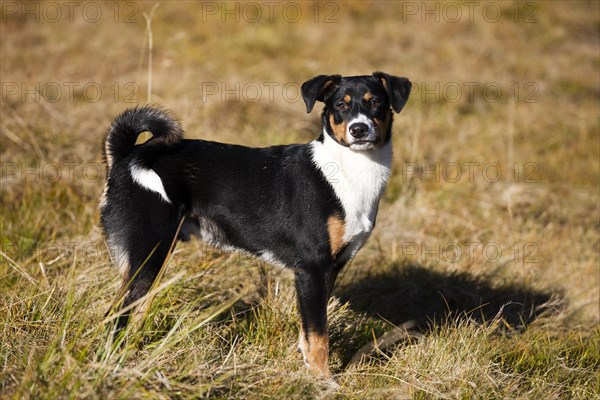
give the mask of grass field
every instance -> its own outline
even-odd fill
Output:
[[[253,2],[160,2],[152,17],[150,38],[145,17],[152,13],[154,2],[1,2],[0,67],[2,90],[0,133],[1,176],[0,203],[0,398],[30,399],[311,398],[385,399],[393,398],[588,399],[600,397],[600,6],[598,2]],[[190,136],[257,146],[312,141],[319,133],[318,110],[307,116],[297,89],[302,82],[321,73],[366,74],[379,70],[410,78],[414,84],[412,97],[394,124],[394,167],[371,239],[339,279],[330,306],[331,360],[338,388],[310,377],[296,349],[298,322],[291,274],[245,256],[223,253],[197,242],[179,244],[151,301],[123,346],[112,344],[105,317],[119,287],[119,273],[110,262],[98,220],[98,203],[105,177],[99,145],[111,120],[125,108],[150,101],[172,109]]]

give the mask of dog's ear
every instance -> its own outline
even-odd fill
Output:
[[[316,101],[320,101],[323,102],[326,95],[340,83],[341,79],[341,75],[319,75],[303,83],[301,87],[301,91],[303,99],[306,105],[307,113],[311,112]]]
[[[410,94],[412,86],[411,82],[407,78],[394,76],[381,72],[374,72],[373,76],[380,81],[388,93],[390,99],[392,110],[397,113],[400,112],[406,103]]]

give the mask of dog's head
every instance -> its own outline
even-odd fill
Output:
[[[391,138],[392,110],[398,114],[405,105],[411,90],[411,84],[408,79],[389,75],[381,72],[376,72],[369,76],[343,77],[339,75],[320,75],[304,83],[301,89],[302,95],[307,108],[307,112],[311,112],[316,101],[324,102],[325,106],[322,116],[325,133],[341,145],[357,151],[369,150],[387,143]]]

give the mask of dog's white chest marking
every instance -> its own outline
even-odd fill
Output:
[[[384,189],[391,172],[392,151],[391,143],[387,143],[383,148],[366,151],[356,151],[342,147],[324,131],[324,142],[316,141],[312,142],[314,163],[320,168],[327,180],[333,188],[345,211],[345,227],[344,242],[348,244],[346,249],[340,257],[342,262],[352,258],[367,240],[374,226],[379,200]]]
[[[162,181],[158,174],[152,169],[147,169],[135,164],[131,164],[130,169],[131,175],[133,180],[142,187],[148,190],[158,193],[164,201],[170,204],[172,202],[167,195]]]

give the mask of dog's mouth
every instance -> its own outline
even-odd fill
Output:
[[[357,140],[353,142],[348,146],[353,150],[360,150],[358,151],[368,150],[372,148],[376,145],[378,141],[376,140]]]
[[[351,143],[349,147],[353,150],[359,150],[359,151],[372,149],[374,147],[379,143],[379,139],[380,138],[376,137],[372,139],[359,139],[355,140]]]

